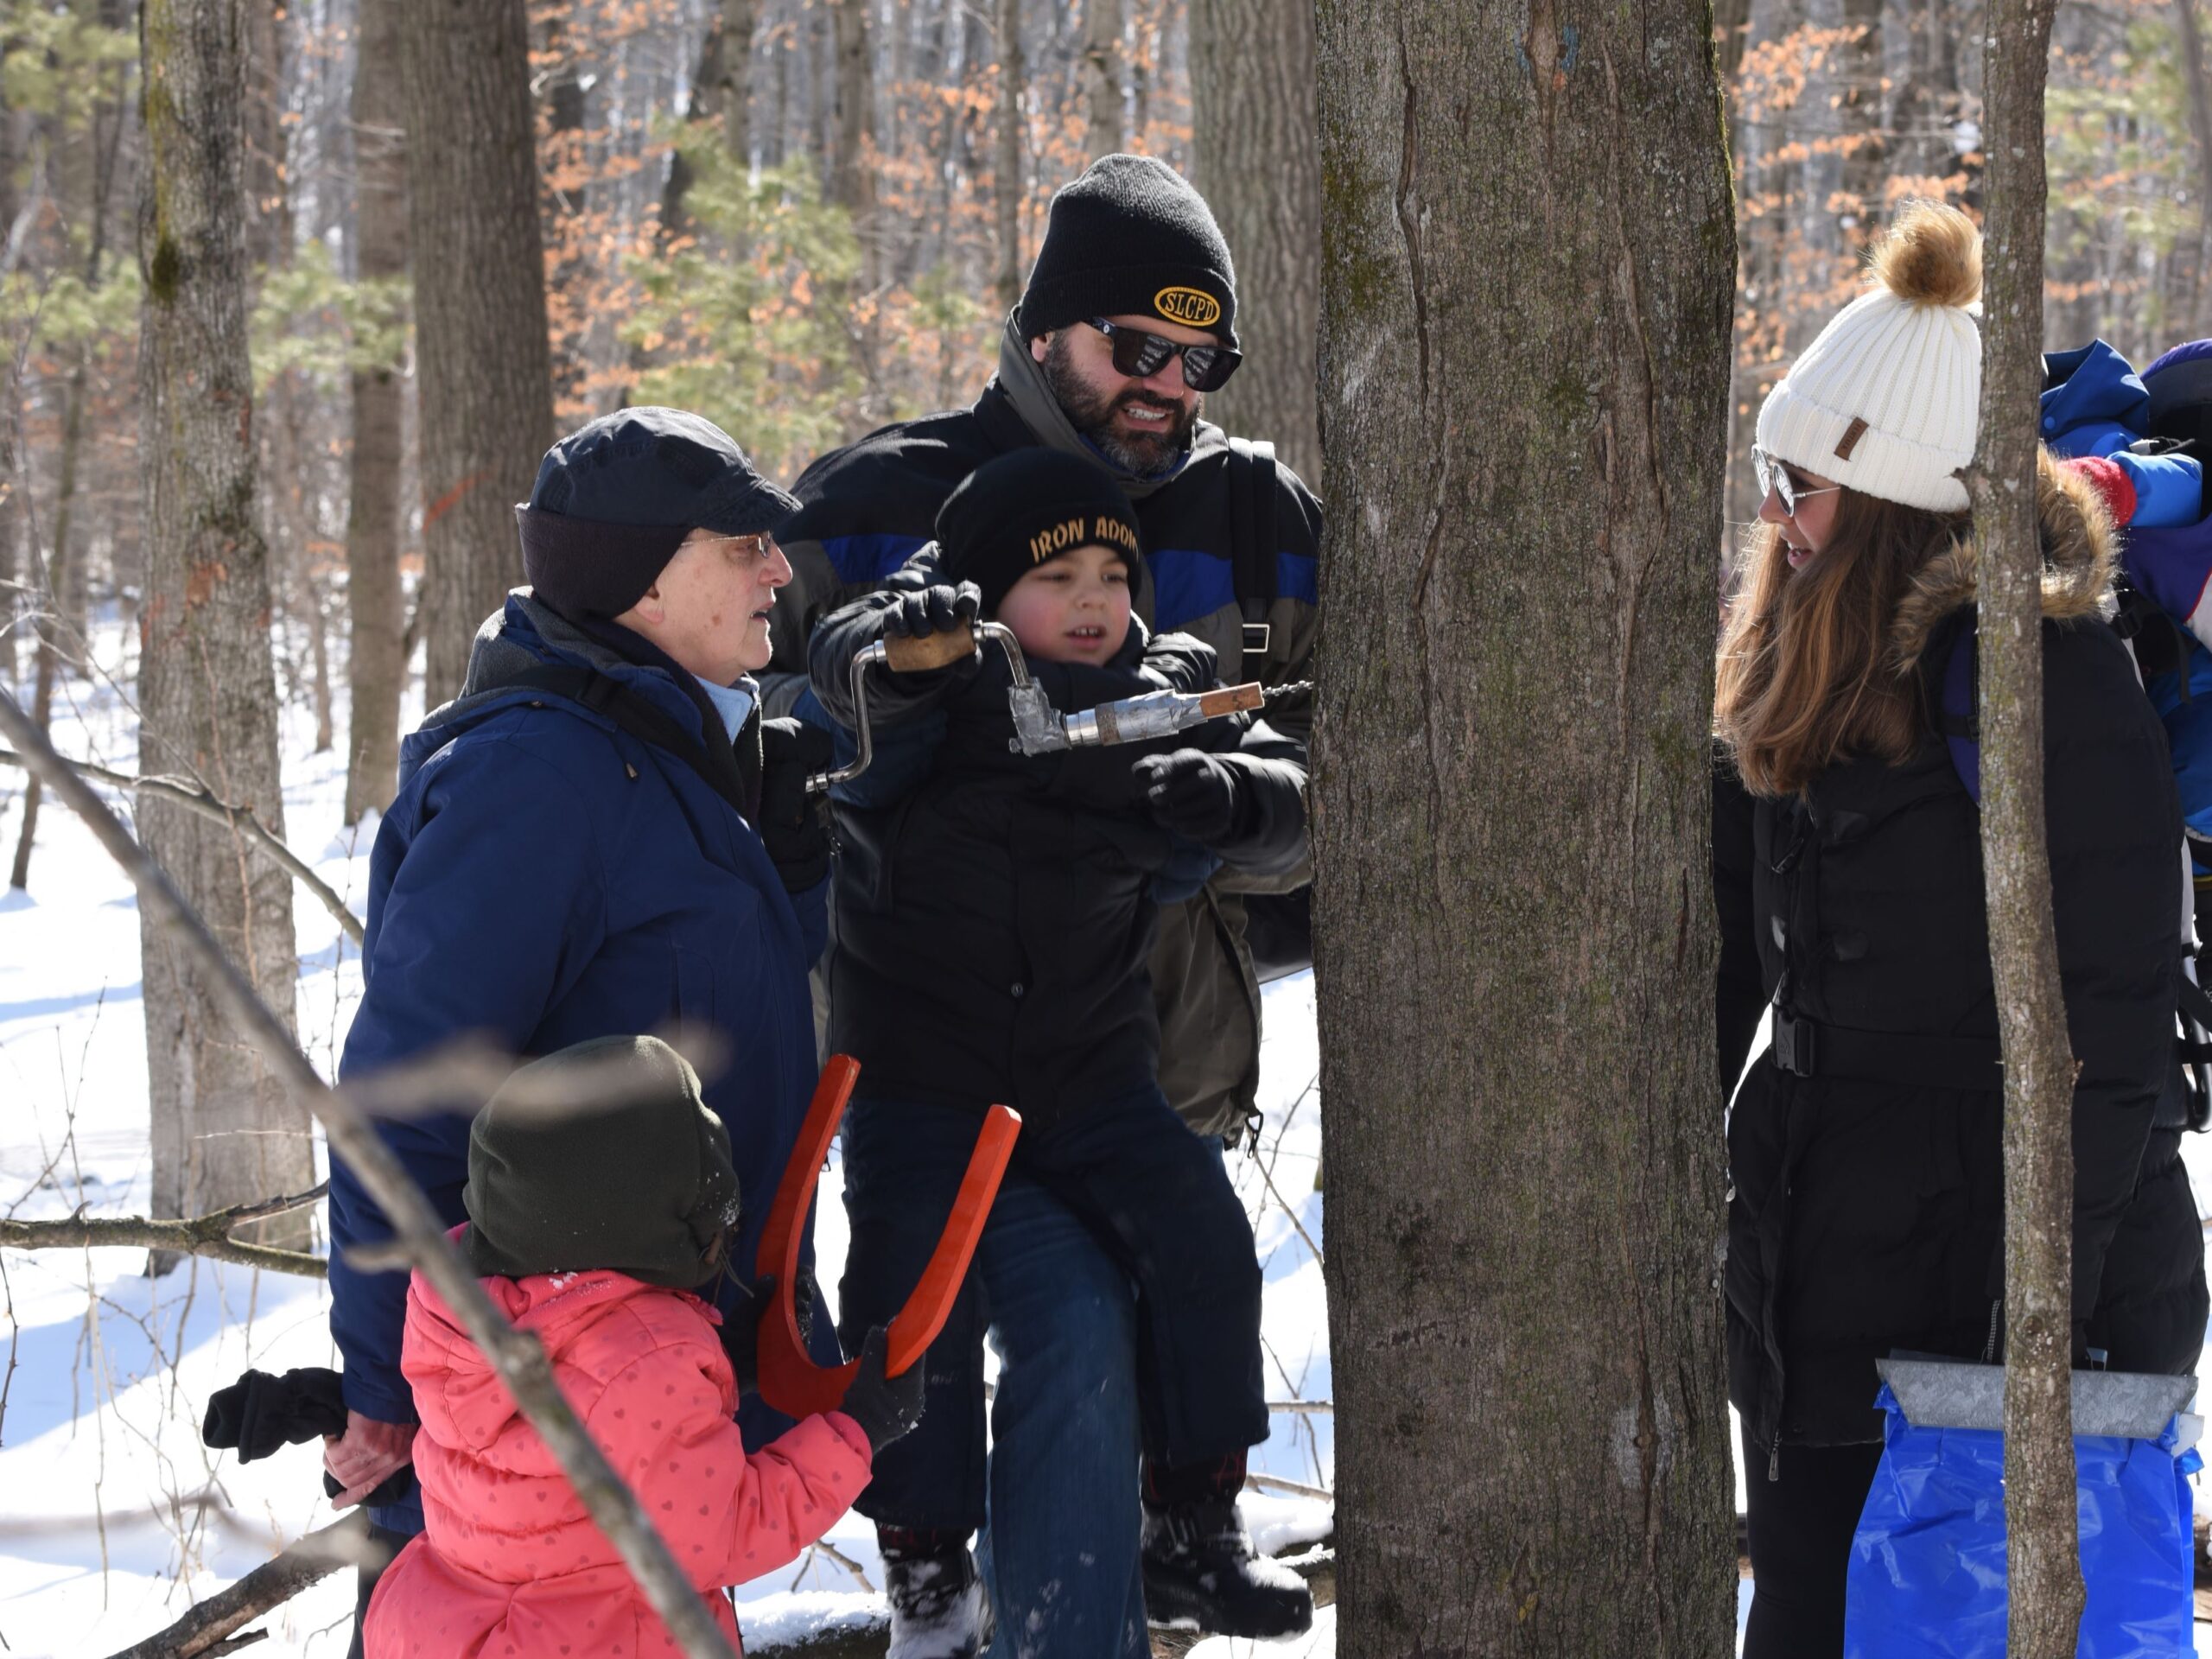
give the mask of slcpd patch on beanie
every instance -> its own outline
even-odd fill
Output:
[[[518,1069],[472,1122],[463,1204],[471,1222],[461,1242],[473,1270],[482,1277],[610,1268],[652,1284],[690,1289],[712,1275],[721,1235],[740,1217],[740,1194],[726,1128],[703,1102],[698,1077],[669,1045],[650,1037],[612,1037],[572,1046]]]
[[[1756,442],[1768,454],[1865,494],[1935,512],[1964,512],[1969,500],[1959,472],[1973,460],[1977,437],[1982,350],[1978,322],[1981,275],[1981,235],[1966,214],[1949,206],[1922,202],[1906,207],[1870,252],[1873,284],[1834,318],[1768,397],[1758,416]]]
[[[1235,272],[1227,244],[1203,197],[1180,175],[1155,158],[1116,153],[1101,158],[1052,197],[1046,231],[1019,308],[1020,331],[1027,340],[1095,317],[1149,315],[1212,333],[1228,348],[1236,350]]]
[[[1046,448],[1031,448],[1000,455],[966,477],[946,500],[935,522],[943,571],[950,581],[974,581],[981,589],[985,615],[994,614],[1007,593],[1028,570],[1084,544],[1101,544],[1117,553],[1135,579],[1141,556],[1140,534],[1134,509],[1106,470],[1082,456]]]
[[[543,458],[529,503],[516,508],[525,574],[540,599],[571,619],[619,617],[642,598],[695,527],[736,536],[771,531],[798,508],[796,500],[760,474],[741,448],[715,424],[688,411],[640,405],[595,419],[556,443]]]

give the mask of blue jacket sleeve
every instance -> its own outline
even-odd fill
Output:
[[[605,935],[607,886],[592,817],[578,789],[551,762],[523,742],[496,737],[463,742],[426,765],[418,813],[387,820],[376,849],[362,999],[340,1062],[340,1079],[352,1084],[388,1065],[419,1058],[467,1034],[513,1054],[525,1054],[544,1015],[588,963]],[[350,1168],[334,1157],[330,1176],[332,1333],[342,1358],[347,1407],[381,1421],[416,1421],[399,1362],[407,1275],[403,1272],[361,1274],[344,1261],[347,1247],[388,1239],[391,1224]],[[462,1221],[469,1118],[479,1103],[459,1096],[421,1102],[429,1109],[379,1120],[378,1130],[448,1225]]]

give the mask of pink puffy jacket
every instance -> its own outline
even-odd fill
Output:
[[[402,1365],[423,1424],[413,1447],[428,1529],[402,1550],[377,1584],[365,1623],[366,1659],[636,1659],[679,1651],[500,1381],[450,1312],[418,1274],[409,1290]],[[739,1634],[724,1588],[778,1568],[824,1534],[868,1482],[872,1453],[864,1433],[842,1412],[808,1418],[759,1452],[747,1455],[732,1419],[738,1391],[714,1327],[719,1317],[698,1298],[606,1270],[483,1281],[496,1306],[543,1344],[563,1391],[651,1516],[734,1644]]]

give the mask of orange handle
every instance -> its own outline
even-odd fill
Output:
[[[964,623],[953,629],[918,636],[883,636],[887,666],[897,672],[922,672],[941,668],[973,654],[977,649],[975,634]]]
[[[806,1351],[798,1325],[795,1291],[804,1221],[817,1179],[860,1071],[857,1061],[838,1054],[824,1069],[794,1150],[777,1191],[758,1251],[758,1268],[777,1276],[776,1304],[761,1315],[758,1354],[759,1390],[770,1407],[798,1419],[836,1408],[858,1369],[857,1359],[836,1367],[819,1367]],[[1020,1128],[1020,1116],[995,1104],[988,1114],[944,1231],[918,1282],[887,1333],[887,1374],[899,1376],[918,1362],[946,1322],[976,1249]]]

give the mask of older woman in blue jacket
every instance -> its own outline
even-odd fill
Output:
[[[346,1082],[470,1038],[521,1058],[601,1037],[676,1030],[707,1033],[726,1062],[704,1092],[729,1133],[745,1210],[734,1271],[748,1278],[769,1193],[793,1144],[817,1071],[806,974],[823,942],[829,844],[803,791],[806,770],[826,760],[827,741],[791,721],[762,721],[752,674],[769,661],[769,607],[791,569],[770,532],[792,505],[711,423],[672,410],[627,409],[591,423],[550,449],[518,519],[529,588],[517,589],[478,634],[461,696],[430,715],[404,746],[402,785],[373,848],[364,966],[365,989],[340,1065]],[[343,1505],[377,1493],[371,1520],[392,1533],[420,1530],[420,1508],[404,1477],[416,1418],[399,1366],[406,1275],[357,1269],[345,1251],[389,1236],[389,1224],[347,1166],[334,1160],[331,1186],[333,1337],[342,1355],[348,1428],[325,1452]],[[384,1121],[380,1132],[448,1222],[461,1221],[469,1115],[480,1102],[456,1096]]]

